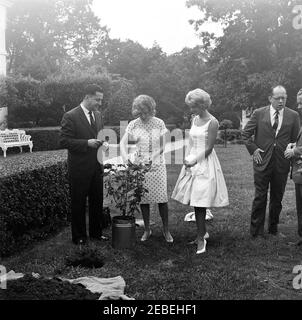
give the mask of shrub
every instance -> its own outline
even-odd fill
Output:
[[[10,127],[10,122],[12,121],[16,123],[27,122],[31,122],[35,125],[39,124],[40,120],[47,116],[47,107],[50,102],[49,96],[46,95],[40,81],[38,81],[30,77],[22,77],[18,76],[13,78],[6,78],[5,83],[6,81],[7,95],[11,97],[2,97],[7,101],[8,113],[8,124]]]
[[[39,128],[25,129],[26,133],[26,134],[31,135],[31,139],[33,142],[33,149],[35,152],[38,151],[56,150],[60,149],[59,143],[60,127],[54,127],[52,128]]]
[[[223,113],[220,117],[222,119],[230,120],[232,123],[232,128],[235,129],[239,129],[240,125],[240,119],[238,115],[237,116],[236,112],[231,111]]]
[[[226,142],[224,140],[218,137],[217,136],[215,143],[215,144],[220,145],[222,145]]]
[[[108,105],[108,101],[110,97],[110,91],[111,81],[108,75],[95,73],[93,74],[85,72],[74,72],[76,73],[62,74],[50,77],[43,82],[44,89],[51,100],[48,110],[48,120],[53,119],[58,126],[65,111],[67,111],[79,105],[83,98],[83,89],[89,84],[95,83],[102,87],[104,93],[103,106],[105,109]]]
[[[226,133],[227,135],[227,141],[240,140],[242,139],[241,134],[242,133],[241,130],[235,129],[228,129]],[[219,138],[223,139],[224,141],[225,136],[225,132],[224,130],[220,130],[219,133]]]
[[[8,255],[22,248],[35,239],[42,239],[51,233],[57,231],[61,226],[66,225],[67,217],[69,210],[69,188],[67,176],[66,152],[61,150],[59,154],[45,153],[35,154],[25,154],[18,156],[11,157],[1,161],[0,192],[0,256]]]
[[[135,89],[133,84],[131,81],[121,78],[112,81],[111,85],[110,94],[110,98],[108,102],[108,106],[106,110],[104,110],[104,124],[109,125],[119,126],[121,121],[130,121],[132,118],[132,112],[131,114],[133,100],[135,97]]]
[[[109,125],[113,124],[118,125],[120,120],[130,119],[131,115],[131,107],[135,92],[134,86],[132,82],[123,78],[112,80],[109,74],[81,70],[76,72],[56,75],[50,77],[43,81],[38,81],[30,77],[0,77],[0,107],[8,107],[8,127],[12,128],[46,126],[58,126],[65,112],[79,105],[83,98],[83,92],[85,87],[89,84],[95,83],[101,86],[104,92],[104,96],[102,108],[104,116],[105,123]]]

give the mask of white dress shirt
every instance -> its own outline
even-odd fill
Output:
[[[90,125],[91,125],[90,120],[89,110],[83,106],[83,104],[80,105],[82,109],[83,110],[86,117]],[[92,111],[92,116],[95,121],[95,117],[93,112]]]
[[[89,110],[86,108],[81,104],[80,107],[81,105],[82,110],[83,110],[88,122],[89,122],[89,125],[90,123],[91,125],[90,120]],[[109,150],[109,144],[105,141],[104,141],[101,146],[101,150],[105,151]],[[102,153],[98,153],[97,156],[100,163],[103,163],[103,157]],[[92,116],[95,121],[95,117],[93,112],[92,111]]]
[[[279,119],[278,126],[276,131],[276,135],[277,135],[281,127],[283,119],[284,108],[283,107],[280,111],[279,109],[278,121]],[[275,115],[276,109],[273,108],[271,104],[270,109],[270,117],[272,127],[275,121]]]

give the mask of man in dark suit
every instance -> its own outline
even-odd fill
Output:
[[[292,178],[295,184],[296,206],[297,213],[297,217],[298,233],[299,239],[296,243],[296,245],[301,246],[302,244],[302,130],[301,128],[297,138],[297,143],[290,143],[287,148],[284,154],[286,158],[292,160],[293,167],[292,174]],[[300,89],[297,95],[297,99],[298,111],[301,116],[302,106],[302,89]]]
[[[72,241],[76,244],[85,244],[87,240],[86,227],[86,201],[88,196],[89,208],[89,234],[90,238],[101,240],[108,240],[108,238],[102,235],[101,218],[103,202],[103,166],[97,161],[97,154],[98,148],[102,145],[102,141],[97,139],[97,134],[102,128],[101,114],[97,110],[101,105],[103,97],[102,89],[96,85],[88,85],[85,89],[84,98],[79,106],[64,114],[61,124],[60,144],[62,148],[68,149],[68,170],[70,182],[71,194],[71,219]]]
[[[243,139],[249,152],[253,157],[255,196],[252,207],[250,232],[253,238],[259,235],[264,236],[265,213],[266,209],[268,188],[270,185],[269,217],[268,226],[268,234],[277,235],[278,231],[279,216],[282,208],[282,201],[285,188],[290,167],[290,161],[284,157],[284,152],[288,144],[296,141],[300,126],[298,113],[286,107],[285,108],[287,98],[286,89],[281,86],[276,86],[272,90],[269,100],[272,105],[264,107],[255,110],[243,131]]]

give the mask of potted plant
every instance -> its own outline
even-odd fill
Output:
[[[112,246],[115,248],[132,248],[135,242],[135,212],[139,212],[139,206],[141,199],[148,190],[144,187],[145,175],[151,168],[151,162],[147,164],[138,161],[132,163],[129,159],[126,164],[117,164],[119,165],[107,164],[104,167],[104,185],[107,192],[106,196],[111,198],[112,201],[116,208],[120,210],[121,214],[112,218]]]

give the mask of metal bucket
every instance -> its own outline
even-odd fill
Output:
[[[116,249],[133,248],[135,241],[136,236],[135,235],[135,219],[134,217],[124,216],[116,216],[112,218],[112,247]]]

